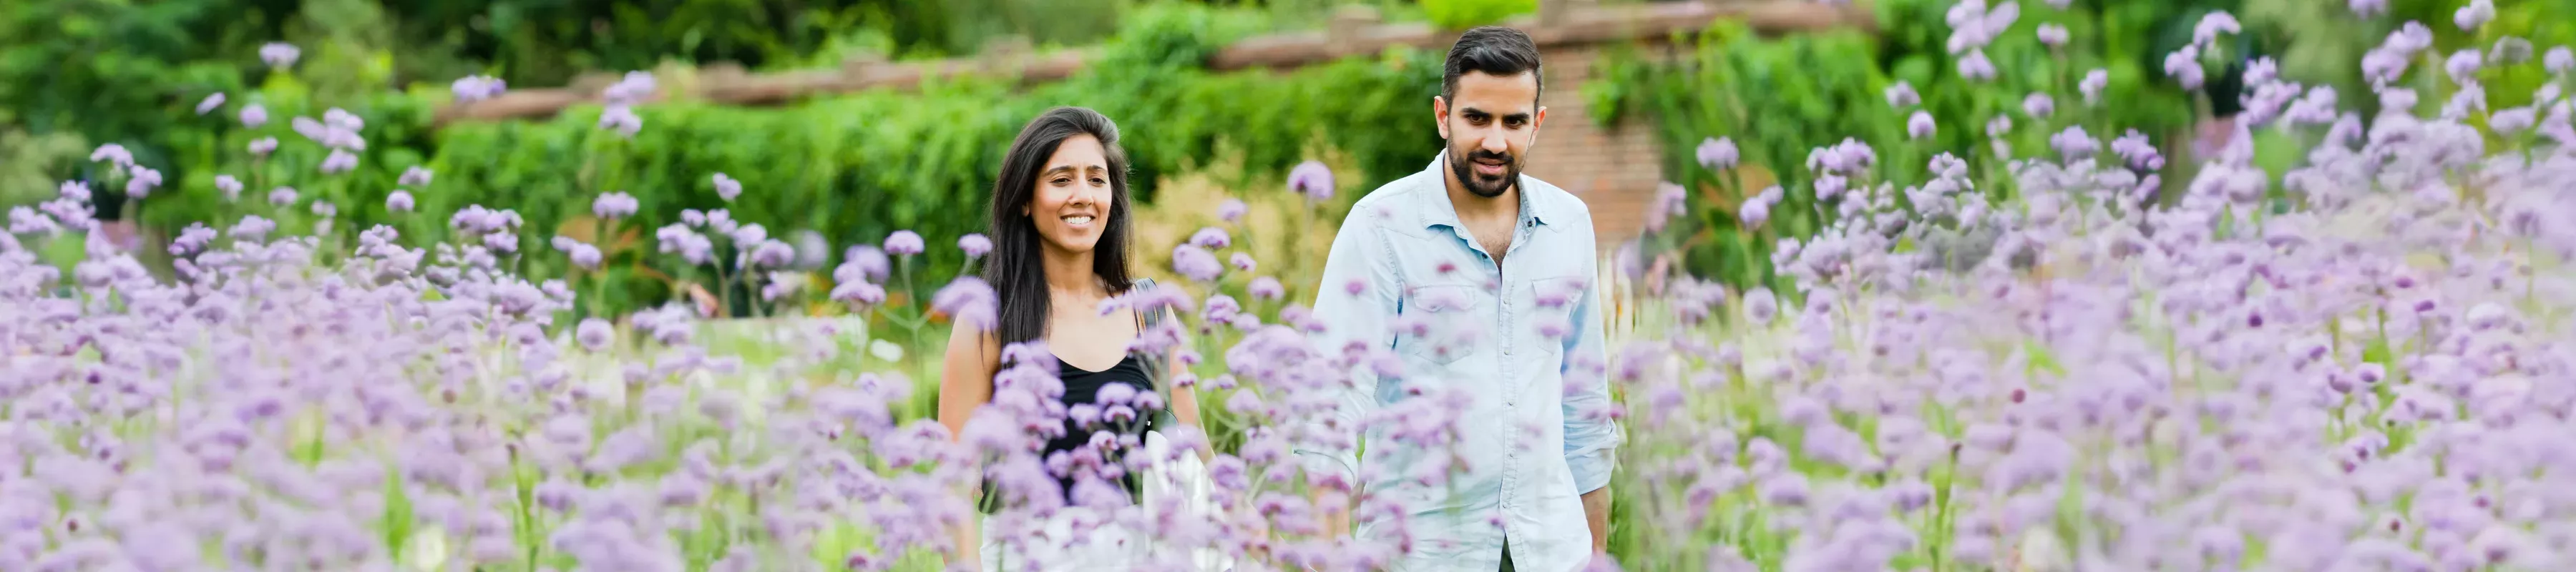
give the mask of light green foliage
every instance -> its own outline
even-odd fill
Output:
[[[1507,18],[1537,11],[1539,0],[1422,0],[1420,3],[1424,12],[1434,25],[1442,29],[1462,30],[1476,26],[1499,23]]]

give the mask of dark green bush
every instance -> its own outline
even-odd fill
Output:
[[[444,214],[471,204],[514,207],[527,221],[526,248],[541,248],[560,224],[588,216],[590,201],[603,192],[625,191],[638,197],[642,211],[622,229],[636,234],[634,247],[611,257],[610,287],[591,296],[610,312],[664,300],[668,293],[655,273],[627,266],[639,257],[668,273],[679,261],[655,252],[651,230],[678,220],[681,209],[727,208],[737,220],[763,223],[775,237],[800,229],[815,230],[834,246],[878,242],[894,230],[911,229],[930,239],[929,268],[954,268],[963,261],[949,244],[962,234],[984,231],[984,207],[1003,152],[1023,123],[1052,105],[1092,106],[1119,121],[1143,200],[1153,197],[1155,176],[1211,167],[1218,158],[1239,159],[1241,184],[1275,183],[1288,168],[1329,147],[1353,154],[1370,179],[1346,182],[1343,200],[1415,170],[1439,148],[1424,109],[1436,85],[1437,54],[1408,50],[1279,73],[1263,72],[1211,73],[1196,64],[1225,42],[1228,26],[1203,9],[1145,12],[1097,64],[1072,80],[1023,90],[984,80],[932,86],[919,93],[872,92],[822,98],[778,108],[735,108],[684,103],[640,108],[645,129],[632,140],[597,127],[598,108],[581,108],[547,121],[460,124],[436,134],[435,184],[419,195],[421,210],[443,218],[422,218],[403,228],[407,234],[443,235]],[[715,195],[710,177],[717,172],[742,181],[746,192],[729,205]]]

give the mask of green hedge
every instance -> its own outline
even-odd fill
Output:
[[[778,108],[737,108],[685,103],[643,107],[644,130],[632,139],[596,128],[598,107],[577,109],[548,121],[460,124],[438,131],[431,167],[439,173],[434,185],[420,196],[422,212],[445,213],[472,203],[515,208],[528,220],[527,245],[540,248],[561,223],[587,214],[592,197],[615,190],[634,194],[643,208],[625,229],[639,234],[639,247],[612,257],[611,286],[594,297],[612,311],[665,299],[668,294],[650,273],[627,265],[643,255],[658,269],[678,266],[674,258],[654,253],[651,229],[676,221],[682,209],[728,208],[737,220],[763,223],[775,237],[803,228],[818,232],[835,247],[876,242],[895,230],[914,229],[933,244],[928,268],[953,268],[961,262],[950,244],[962,234],[984,231],[983,209],[1002,154],[1022,124],[1052,105],[1079,105],[1097,108],[1119,122],[1142,200],[1152,200],[1156,176],[1198,170],[1224,158],[1239,186],[1274,185],[1288,168],[1329,148],[1351,154],[1370,180],[1345,182],[1343,199],[1418,169],[1439,143],[1427,119],[1428,97],[1436,92],[1439,54],[1409,50],[1280,72],[1210,73],[1197,65],[1229,38],[1227,24],[1207,10],[1180,9],[1144,13],[1099,62],[1068,81],[1021,90],[988,80],[929,86],[919,93],[872,92],[822,98]],[[717,172],[742,181],[746,192],[729,205],[715,195],[710,177]],[[442,234],[440,218],[406,228],[406,233]]]

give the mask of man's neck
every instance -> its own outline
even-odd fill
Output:
[[[1458,218],[1464,223],[1518,220],[1520,203],[1519,198],[1520,191],[1516,180],[1499,195],[1490,198],[1479,195],[1468,189],[1453,168],[1444,168],[1445,189]],[[1455,157],[1443,160],[1455,161]]]

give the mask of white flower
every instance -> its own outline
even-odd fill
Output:
[[[897,362],[901,360],[904,354],[904,349],[900,346],[884,339],[879,339],[870,341],[869,348],[870,355],[888,362]]]

